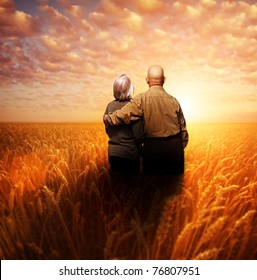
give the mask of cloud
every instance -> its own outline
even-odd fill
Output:
[[[141,31],[143,27],[143,18],[141,16],[134,12],[130,11],[126,9],[125,10],[126,16],[124,22],[124,26],[127,27],[130,31],[137,32]]]
[[[60,36],[59,37],[48,35],[43,35],[41,38],[42,45],[49,51],[52,52],[63,52],[65,53],[71,50],[71,45],[69,41],[63,36],[64,37]]]
[[[138,11],[145,12],[154,12],[160,10],[164,7],[164,1],[155,0],[143,1],[145,0],[140,0],[138,1],[132,1],[132,3],[140,10]]]
[[[108,40],[106,44],[107,47],[109,52],[113,54],[119,54],[123,53],[125,54],[135,49],[136,45],[136,43],[133,37],[131,36],[123,36],[122,38],[118,39],[116,39]]]
[[[203,85],[213,82],[224,85],[225,92],[234,91],[232,83],[242,83],[242,90],[252,92],[257,82],[256,70],[257,66],[257,5],[247,1],[216,1],[212,0],[186,1],[137,0],[129,1],[110,0],[90,1],[70,1],[66,0],[46,1],[38,1],[37,4],[16,5],[17,1],[3,0],[0,5],[0,60],[1,64],[0,75],[0,102],[12,85],[28,88],[28,92],[42,92],[41,88],[54,92],[51,99],[35,94],[33,98],[37,98],[38,102],[43,99],[45,105],[51,101],[59,108],[60,104],[71,109],[80,106],[89,110],[105,108],[106,99],[104,95],[112,98],[112,84],[115,77],[124,72],[128,73],[133,80],[137,92],[146,88],[145,76],[148,65],[159,63],[163,66],[168,79],[166,85],[172,90],[173,84],[187,81],[189,89],[195,79]],[[26,104],[36,106],[36,102],[27,100]],[[63,98],[58,100],[58,92],[63,94]],[[69,97],[76,96],[76,101]],[[209,93],[216,94],[208,88]],[[208,99],[212,95],[207,93]]]
[[[93,26],[85,19],[82,19],[78,25],[79,25],[78,28],[80,25],[80,28],[83,28],[81,29],[88,33],[92,33],[94,30]]]
[[[67,35],[68,37],[76,35],[75,31],[69,17],[68,17],[49,5],[42,5],[44,6],[40,6],[40,9],[43,14],[42,20],[44,21],[44,27],[46,28],[46,32],[55,36],[59,36],[60,34]]]
[[[131,10],[125,6],[121,6],[119,2],[110,0],[100,0],[99,10],[91,13],[89,18],[93,23],[97,25],[98,28],[102,29],[108,29],[113,28],[117,30],[121,29],[121,31],[127,32],[129,31],[134,33],[142,31],[143,25],[143,18],[138,14],[134,11]]]
[[[72,15],[75,18],[79,18],[83,17],[85,12],[84,8],[78,5],[71,5],[67,7],[67,10],[71,16]]]
[[[0,36],[2,37],[6,37],[17,36],[22,37],[35,35],[40,29],[39,24],[40,26],[40,21],[38,17],[33,18],[30,14],[24,13],[26,12],[16,10],[14,3],[10,0],[5,0],[0,2],[1,7],[0,5]]]

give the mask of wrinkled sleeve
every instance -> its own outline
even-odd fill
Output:
[[[106,114],[104,117],[104,121],[105,123],[107,122],[111,125],[118,125],[123,123],[128,124],[139,119],[143,116],[143,112],[142,107],[141,100],[140,98],[137,98],[133,99],[129,102],[123,107],[119,110],[117,110],[111,113]]]
[[[189,136],[186,126],[186,121],[184,117],[183,112],[179,104],[178,120],[179,122],[180,131],[181,135],[181,139],[183,147],[184,149],[187,146],[189,138]]]

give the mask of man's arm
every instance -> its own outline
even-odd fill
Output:
[[[183,148],[185,148],[186,147],[188,143],[189,137],[187,130],[186,129],[181,131],[181,136]]]
[[[181,107],[179,106],[178,118],[179,122],[181,137],[181,139],[183,147],[184,149],[187,146],[189,138],[188,132],[186,127],[186,123]]]
[[[130,124],[132,120],[133,121],[137,120],[143,116],[143,111],[141,102],[141,98],[139,96],[135,96],[137,97],[126,104],[126,105],[119,110],[113,111],[115,112],[109,113],[104,115],[103,120],[106,125],[119,125],[122,123]]]

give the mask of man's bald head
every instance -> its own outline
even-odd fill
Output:
[[[146,80],[149,85],[149,86],[156,85],[163,85],[165,80],[163,68],[161,66],[157,65],[152,65],[148,70],[147,76]]]

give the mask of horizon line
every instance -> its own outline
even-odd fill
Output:
[[[0,121],[0,124],[97,124],[104,124],[103,121]],[[199,124],[218,123],[257,123],[257,120],[233,121],[229,121],[225,120],[223,121],[217,120],[219,121],[187,121],[186,124]]]

